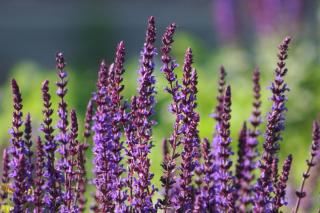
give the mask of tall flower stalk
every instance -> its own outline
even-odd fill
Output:
[[[259,166],[261,171],[261,175],[257,181],[257,184],[255,188],[256,194],[254,209],[257,212],[262,212],[275,210],[272,204],[271,192],[275,191],[274,190],[273,181],[278,174],[273,173],[275,170],[272,165],[274,161],[277,157],[276,155],[279,149],[279,143],[282,139],[281,134],[284,128],[284,121],[285,119],[284,114],[286,110],[285,103],[287,99],[285,93],[289,89],[284,81],[284,77],[287,72],[285,61],[287,58],[288,46],[292,38],[287,37],[282,43],[279,47],[279,51],[278,58],[277,67],[275,71],[275,76],[274,81],[271,86],[272,95],[271,99],[273,104],[271,111],[268,115],[267,120],[267,127],[265,136],[265,140],[263,146],[264,150],[261,161]]]
[[[66,198],[65,196],[66,202],[66,206],[64,206],[66,212],[73,212],[78,211],[78,206],[76,202],[77,200],[76,192],[76,188],[75,188],[78,183],[78,180],[76,175],[77,171],[76,172],[78,162],[77,161],[78,154],[80,150],[79,149],[79,142],[77,138],[78,136],[78,122],[76,112],[74,109],[72,109],[70,115],[71,122],[68,146],[67,147],[68,159],[68,164],[69,166],[67,172],[65,181],[66,189]]]
[[[258,69],[255,69],[252,76],[253,84],[253,91],[254,97],[252,114],[249,120],[252,128],[247,128],[246,122],[243,126],[240,132],[239,136],[238,155],[238,159],[236,167],[236,175],[237,200],[236,207],[242,211],[246,211],[250,206],[253,202],[253,187],[252,182],[254,179],[254,171],[256,168],[256,164],[255,160],[258,155],[257,147],[258,143],[258,137],[260,134],[259,128],[261,121],[261,113],[260,109],[261,103],[260,96],[260,73]]]
[[[61,52],[56,54],[56,64],[57,74],[59,79],[56,83],[57,89],[56,93],[60,99],[58,105],[58,111],[57,111],[59,119],[57,125],[59,131],[56,137],[56,141],[60,143],[58,150],[61,156],[58,162],[58,167],[60,175],[60,182],[63,184],[60,184],[61,192],[63,196],[62,199],[62,208],[64,209],[69,208],[66,206],[70,204],[66,203],[69,201],[67,189],[67,181],[68,171],[70,167],[68,160],[69,156],[67,151],[69,142],[68,127],[68,117],[67,104],[65,98],[67,91],[67,73],[65,70],[66,65],[64,57]]]
[[[32,153],[32,134],[39,135],[37,131],[32,131],[30,113],[22,122],[22,99],[19,87],[15,80],[11,81],[13,97],[13,107],[12,126],[10,130],[10,148],[3,151],[3,167],[0,199],[0,211],[17,213],[24,212],[64,212],[86,212],[86,186],[90,183],[95,184],[94,197],[96,204],[91,210],[95,212],[155,212],[162,210],[167,213],[176,212],[281,212],[283,207],[287,205],[286,198],[288,191],[287,185],[292,164],[292,155],[288,156],[279,170],[280,159],[278,155],[284,123],[287,85],[284,80],[287,71],[285,62],[287,55],[290,38],[286,38],[280,46],[274,80],[271,85],[272,97],[272,108],[268,116],[262,157],[257,166],[257,147],[261,121],[260,74],[258,70],[253,72],[254,94],[253,108],[249,122],[244,122],[239,135],[238,154],[234,175],[232,169],[232,156],[230,127],[231,123],[231,87],[226,85],[226,72],[222,66],[220,70],[217,101],[214,117],[216,121],[212,144],[207,139],[201,140],[198,129],[200,118],[197,108],[197,95],[198,75],[193,66],[193,55],[190,47],[186,51],[181,85],[177,78],[176,69],[178,65],[172,57],[171,52],[176,24],[170,24],[162,38],[161,57],[162,65],[161,70],[168,82],[166,89],[172,99],[169,109],[175,119],[171,134],[163,140],[163,154],[160,199],[154,204],[156,188],[152,185],[151,160],[149,154],[153,145],[153,135],[155,100],[155,84],[154,63],[156,54],[154,17],[150,17],[140,62],[139,79],[137,94],[131,98],[131,103],[127,104],[122,93],[124,86],[123,81],[125,49],[123,41],[118,44],[113,63],[108,66],[102,60],[99,70],[96,92],[88,103],[84,123],[83,142],[78,139],[79,132],[77,114],[75,109],[70,110],[70,126],[68,120],[68,114],[66,98],[67,90],[67,75],[65,71],[65,62],[62,53],[58,53],[56,57],[58,77],[57,87],[58,103],[58,127],[52,125],[53,110],[49,90],[49,80],[42,83],[43,117],[40,130],[42,139],[38,136],[36,143],[36,157]],[[298,197],[297,204],[293,212],[298,212],[302,200],[306,195],[306,182],[318,161],[320,146],[320,127],[318,122],[314,122],[311,155],[307,162],[307,170],[303,174],[302,185],[296,193]],[[93,181],[89,181],[86,175],[86,155],[91,139],[93,134]],[[254,175],[259,168],[260,173],[256,183],[253,183]],[[126,160],[127,169],[123,168]]]
[[[232,165],[232,160],[231,162],[230,157],[233,153],[230,146],[231,141],[230,134],[231,105],[231,90],[230,86],[227,86],[224,96],[223,103],[223,111],[221,119],[221,125],[218,133],[220,137],[220,140],[218,144],[217,159],[216,159],[218,166],[219,166],[217,170],[218,176],[218,182],[219,186],[217,192],[217,208],[225,211],[232,212],[236,209],[234,205],[235,199],[234,193],[233,178],[232,173],[230,169]]]
[[[51,96],[49,93],[49,81],[47,80],[42,83],[42,87],[41,89],[42,93],[43,107],[43,120],[41,124],[41,128],[40,128],[44,135],[45,167],[44,178],[45,176],[45,182],[44,187],[46,190],[44,197],[46,206],[46,209],[50,212],[54,212],[58,211],[61,201],[59,185],[59,175],[56,169],[55,157],[55,153],[57,149],[57,144],[53,134],[54,133],[54,129],[52,125],[52,116],[53,112],[51,100]]]
[[[187,48],[185,55],[185,58],[183,70],[183,79],[181,93],[181,104],[183,121],[182,132],[182,136],[181,140],[183,145],[183,150],[181,154],[181,171],[179,183],[179,209],[182,211],[188,211],[192,210],[192,179],[196,163],[195,162],[195,158],[200,154],[197,153],[199,145],[198,125],[199,119],[199,114],[195,111],[197,106],[196,99],[197,101],[197,75],[196,70],[192,67],[193,59],[192,52],[191,48]]]
[[[181,93],[180,89],[181,87],[177,79],[177,76],[174,71],[177,65],[170,55],[171,50],[171,46],[173,42],[173,38],[176,26],[173,22],[166,30],[162,38],[162,46],[161,50],[162,54],[161,59],[163,63],[161,70],[164,73],[165,77],[169,84],[170,85],[166,87],[166,91],[172,96],[172,102],[170,105],[170,109],[171,113],[175,115],[175,122],[173,128],[173,132],[168,140],[165,140],[167,154],[165,154],[163,162],[162,167],[164,171],[163,175],[160,180],[164,189],[163,195],[163,199],[159,200],[160,208],[164,210],[164,212],[170,211],[177,202],[174,198],[172,190],[173,185],[176,183],[176,178],[175,174],[177,159],[180,155],[177,151],[177,149],[181,143],[180,136],[181,138],[182,111],[180,103],[181,103]]]
[[[25,154],[24,156],[25,145],[24,141],[22,137],[24,132],[20,129],[23,124],[22,117],[23,116],[22,109],[23,105],[22,104],[22,99],[19,87],[16,81],[14,79],[11,81],[11,85],[13,96],[13,107],[14,109],[12,123],[12,129],[10,130],[11,136],[10,140],[12,145],[10,152],[12,156],[12,161],[10,166],[12,169],[10,175],[13,180],[13,184],[12,187],[14,191],[12,200],[13,202],[13,212],[16,213],[20,212],[25,211],[25,207],[27,203],[27,181],[24,177],[28,177],[27,174],[25,161],[26,159]]]
[[[44,163],[45,157],[45,153],[43,145],[40,137],[38,137],[37,142],[36,158],[35,169],[35,180],[34,201],[34,205],[35,207],[33,212],[36,213],[40,213],[44,211],[44,201],[43,197],[44,195],[43,186],[45,182],[43,175],[44,175],[45,161]]]
[[[123,158],[122,156],[123,144],[121,140],[122,129],[123,113],[124,107],[123,109],[122,101],[123,97],[121,93],[124,87],[122,84],[124,71],[124,64],[125,48],[124,43],[122,40],[117,47],[113,66],[110,69],[108,75],[108,92],[110,100],[109,112],[111,116],[112,139],[113,143],[113,151],[114,169],[115,177],[114,175],[115,192],[115,212],[121,212],[126,211],[125,201],[127,198],[126,192],[122,190],[125,186],[125,180],[121,177],[125,170],[121,162]]]
[[[111,182],[113,177],[112,157],[113,157],[112,152],[113,148],[111,138],[112,138],[111,127],[111,117],[108,113],[108,105],[110,100],[106,93],[108,84],[108,68],[105,62],[103,60],[100,65],[99,75],[98,80],[97,87],[97,91],[95,99],[97,106],[96,112],[94,118],[94,123],[93,130],[95,133],[93,137],[94,143],[94,147],[93,149],[95,157],[94,158],[94,164],[96,165],[94,169],[95,177],[94,181],[96,188],[96,195],[98,207],[99,211],[105,212],[109,210],[113,210],[114,208],[113,196],[114,192],[114,184],[115,183]]]
[[[27,186],[29,190],[31,188],[33,184],[33,180],[32,175],[34,166],[32,160],[33,155],[32,146],[32,139],[31,141],[32,133],[31,118],[30,113],[28,113],[25,120],[24,125],[25,126],[24,133],[24,141],[25,147],[24,154],[26,155],[27,161],[26,165],[27,167],[27,175],[28,177]]]
[[[132,170],[130,171],[128,177],[129,191],[129,201],[131,204],[131,210],[140,211],[148,211],[150,212],[155,211],[152,201],[152,197],[155,191],[154,186],[150,183],[153,176],[150,171],[150,160],[148,156],[152,146],[152,128],[154,121],[150,119],[153,114],[155,101],[154,94],[155,96],[155,78],[153,74],[154,68],[154,63],[155,49],[154,45],[156,32],[154,17],[149,17],[146,38],[140,60],[141,66],[139,72],[139,82],[138,95],[132,98],[131,105],[131,111],[129,116],[131,120],[128,125],[132,127],[127,127],[126,133],[128,146],[129,164],[133,164]]]
[[[286,196],[286,192],[287,182],[289,178],[290,168],[291,170],[292,159],[292,155],[289,155],[286,159],[283,166],[282,173],[277,184],[275,188],[275,192],[274,205],[275,211],[279,212],[279,210],[282,206],[287,204],[285,200]]]
[[[80,143],[77,158],[77,167],[78,171],[77,182],[76,190],[77,194],[77,198],[79,205],[79,210],[80,212],[84,212],[86,208],[87,199],[85,195],[87,182],[88,182],[87,178],[86,163],[86,152],[89,147],[88,141],[90,138],[92,131],[91,131],[93,115],[93,101],[94,100],[90,99],[87,105],[86,114],[85,113],[84,130],[83,135],[84,139],[83,143]]]

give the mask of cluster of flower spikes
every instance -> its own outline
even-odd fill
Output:
[[[252,113],[248,121],[243,123],[238,140],[237,161],[232,163],[231,157],[234,153],[231,148],[230,126],[231,112],[231,87],[226,84],[226,70],[221,66],[218,87],[217,104],[213,118],[217,121],[211,142],[208,138],[200,139],[198,128],[200,117],[197,108],[197,92],[198,76],[193,64],[193,54],[191,48],[187,48],[182,69],[182,80],[178,79],[176,71],[178,66],[171,53],[176,27],[174,23],[168,26],[162,37],[161,56],[162,65],[161,71],[168,83],[165,91],[173,98],[169,108],[175,119],[171,135],[163,141],[163,172],[160,179],[162,188],[157,190],[152,183],[153,175],[150,170],[151,164],[149,154],[153,146],[152,131],[155,122],[153,118],[155,103],[155,59],[156,53],[155,42],[156,32],[154,16],[148,19],[147,33],[141,56],[139,74],[139,84],[137,94],[132,97],[130,102],[125,102],[122,94],[125,54],[124,41],[118,44],[113,63],[109,64],[102,60],[98,73],[97,89],[88,103],[84,123],[83,138],[79,137],[77,114],[72,108],[68,117],[68,106],[65,98],[67,94],[67,76],[65,59],[62,53],[58,53],[56,57],[58,80],[56,93],[59,99],[57,114],[58,122],[55,129],[52,117],[54,112],[49,91],[49,81],[45,79],[41,88],[43,104],[43,118],[39,132],[32,132],[31,117],[29,112],[23,122],[22,97],[17,81],[12,80],[11,84],[13,96],[13,114],[10,147],[3,151],[3,169],[1,183],[1,211],[18,213],[23,212],[85,212],[89,210],[96,212],[200,212],[279,212],[286,203],[287,183],[292,163],[292,154],[283,163],[281,174],[278,174],[281,133],[284,129],[286,94],[288,88],[284,80],[287,70],[285,62],[287,58],[288,46],[291,40],[288,36],[279,47],[278,59],[274,80],[271,86],[272,98],[272,107],[267,117],[267,124],[261,159],[257,150],[261,129],[260,71],[256,68],[253,73],[253,106]],[[307,196],[305,185],[313,169],[318,161],[320,145],[320,126],[316,120],[313,125],[313,141],[311,147],[311,155],[307,162],[307,171],[303,173],[303,183],[296,193],[297,203],[294,212],[298,212],[303,198]],[[93,146],[93,178],[91,182],[86,176],[86,155],[92,137]],[[89,209],[86,194],[88,183],[95,186],[93,203]],[[35,156],[32,150],[34,138],[36,138]],[[255,177],[256,170],[260,170],[260,177]],[[157,192],[160,198],[155,202],[154,198]]]

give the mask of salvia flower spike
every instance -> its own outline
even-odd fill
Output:
[[[54,212],[58,210],[61,202],[60,191],[58,186],[59,180],[59,174],[57,170],[56,171],[56,166],[55,153],[57,149],[57,144],[53,134],[54,132],[54,128],[52,125],[52,116],[53,112],[51,100],[51,96],[49,93],[49,81],[45,80],[42,84],[42,88],[41,89],[42,93],[43,107],[43,119],[40,130],[43,132],[44,136],[45,163],[45,170],[44,174],[45,180],[44,188],[47,190],[44,196],[46,206],[49,212]]]
[[[272,186],[274,185],[273,181],[278,174],[273,173],[278,170],[272,165],[277,157],[277,153],[279,150],[279,141],[282,141],[281,133],[284,129],[284,123],[285,119],[284,114],[286,110],[285,103],[287,98],[286,97],[285,92],[288,91],[288,87],[284,81],[284,77],[287,72],[285,61],[287,58],[288,46],[291,40],[291,37],[286,37],[282,43],[279,47],[278,61],[274,80],[271,85],[272,97],[271,96],[272,103],[272,107],[271,111],[268,115],[267,120],[267,127],[265,136],[265,140],[263,144],[264,151],[263,152],[259,167],[260,167],[261,174],[258,180],[255,188],[256,192],[256,196],[255,200],[254,209],[255,211],[260,212],[271,211],[273,208],[272,203],[271,194],[274,190]]]
[[[76,191],[77,195],[77,199],[79,203],[79,209],[80,213],[85,211],[85,206],[87,202],[87,199],[85,195],[86,190],[86,186],[88,182],[87,177],[87,173],[85,165],[86,165],[86,151],[87,151],[89,147],[88,140],[89,140],[92,133],[91,127],[92,128],[93,113],[94,108],[93,103],[93,99],[90,99],[87,105],[86,114],[85,113],[84,129],[83,136],[84,140],[83,143],[80,143],[77,158],[77,170],[78,168],[77,182]]]
[[[115,212],[121,212],[126,211],[126,207],[123,203],[126,201],[127,197],[126,191],[121,190],[125,187],[125,178],[121,177],[125,170],[122,164],[122,158],[123,143],[121,140],[121,136],[122,134],[121,129],[123,118],[123,112],[124,108],[121,101],[122,101],[123,97],[121,93],[124,87],[122,84],[124,71],[125,49],[124,43],[122,40],[117,47],[114,61],[114,65],[109,69],[109,73],[108,80],[109,84],[108,91],[110,99],[110,103],[109,112],[111,116],[111,124],[113,139],[112,137],[113,145],[113,149],[114,171],[115,175],[113,180],[115,185]]]
[[[290,171],[292,162],[292,155],[289,155],[285,161],[283,166],[282,173],[279,179],[275,188],[275,195],[276,193],[274,204],[275,211],[279,212],[280,207],[287,204],[285,200],[287,183],[289,176]]]
[[[57,74],[59,79],[56,83],[57,89],[56,93],[59,98],[58,109],[57,113],[59,118],[57,125],[57,127],[59,130],[56,139],[60,144],[58,151],[60,152],[61,156],[57,164],[59,168],[60,176],[60,180],[66,184],[61,184],[61,192],[63,196],[62,203],[64,208],[66,208],[68,200],[67,196],[67,173],[70,166],[68,160],[68,154],[67,147],[69,142],[68,133],[68,117],[67,104],[65,98],[67,91],[67,73],[65,70],[66,64],[65,59],[63,53],[60,52],[56,54],[56,64]]]
[[[134,172],[136,175],[133,179],[133,195],[132,202],[133,208],[139,211],[155,211],[152,201],[152,197],[155,191],[155,189],[151,182],[153,175],[150,171],[150,160],[148,157],[152,145],[151,141],[152,131],[152,127],[155,122],[151,118],[154,112],[155,96],[155,78],[153,73],[154,69],[154,63],[155,49],[154,45],[156,33],[155,22],[154,17],[149,17],[146,37],[143,50],[141,54],[141,66],[139,72],[139,83],[138,94],[135,103],[131,103],[136,105],[133,109],[138,111],[133,111],[135,121],[133,122],[136,129],[135,136],[137,140],[134,156],[136,159],[136,163],[134,167]]]
[[[191,48],[188,48],[185,54],[185,58],[183,70],[183,77],[181,93],[181,100],[183,120],[182,133],[183,134],[181,140],[183,144],[183,150],[181,154],[181,171],[179,183],[179,208],[183,211],[187,211],[192,209],[192,177],[194,172],[195,166],[195,159],[199,153],[197,153],[199,145],[199,137],[197,128],[199,120],[199,115],[196,111],[197,102],[196,104],[197,96],[197,75],[195,70],[192,66],[193,60],[192,52]]]
[[[44,178],[45,160],[45,153],[43,145],[40,137],[38,137],[36,142],[37,144],[35,170],[35,180],[34,199],[34,203],[35,207],[33,212],[36,213],[40,213],[44,211],[44,201],[43,197],[44,195],[43,186],[45,182]]]
[[[163,63],[161,70],[165,75],[166,80],[168,81],[169,85],[165,90],[171,95],[173,100],[170,106],[170,110],[175,116],[175,121],[172,134],[169,139],[164,139],[164,149],[165,153],[163,162],[162,166],[164,171],[161,179],[162,187],[164,187],[163,195],[163,199],[159,200],[160,208],[165,210],[165,212],[172,207],[176,201],[174,201],[172,195],[175,193],[172,190],[173,186],[176,182],[176,178],[174,173],[176,169],[176,161],[179,156],[179,153],[177,153],[177,148],[181,143],[179,140],[181,133],[181,125],[182,111],[180,103],[181,101],[180,89],[181,87],[178,82],[174,69],[178,66],[172,58],[170,54],[171,50],[171,45],[173,42],[173,38],[176,26],[173,22],[167,29],[162,38],[162,46],[161,50],[162,54],[161,59]]]
[[[93,128],[94,134],[93,138],[94,144],[93,150],[94,154],[94,162],[95,166],[94,169],[95,177],[94,181],[96,188],[96,196],[99,210],[104,212],[110,209],[114,209],[114,205],[112,197],[114,192],[114,183],[111,182],[113,173],[112,161],[108,159],[112,159],[112,150],[113,148],[111,138],[111,117],[108,112],[108,105],[110,101],[109,97],[106,94],[108,82],[108,68],[104,60],[100,65],[99,76],[97,86],[97,91],[95,99],[97,106],[96,112],[94,118],[94,124]]]

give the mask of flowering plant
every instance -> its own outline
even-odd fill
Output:
[[[200,139],[198,128],[200,117],[197,111],[197,92],[198,76],[193,64],[193,54],[191,48],[186,49],[182,79],[178,79],[176,69],[178,65],[171,55],[171,48],[176,28],[174,23],[168,27],[162,37],[162,44],[160,51],[162,64],[161,71],[169,84],[164,90],[173,98],[169,108],[175,119],[170,137],[163,140],[163,154],[161,184],[162,188],[158,189],[152,183],[153,175],[150,170],[151,163],[149,154],[153,146],[152,130],[155,123],[152,116],[155,112],[155,65],[156,49],[155,45],[156,33],[154,17],[149,17],[145,42],[141,53],[138,91],[130,100],[125,102],[122,94],[125,53],[125,44],[121,41],[117,47],[113,63],[101,62],[98,74],[97,89],[88,103],[84,124],[83,140],[79,138],[77,113],[75,109],[69,109],[65,98],[68,92],[68,84],[65,59],[62,53],[56,54],[56,66],[58,77],[56,94],[59,98],[57,114],[59,118],[57,125],[53,126],[52,117],[54,112],[49,91],[49,81],[45,80],[42,85],[43,119],[39,133],[32,131],[30,113],[23,122],[22,103],[22,96],[17,82],[13,79],[11,83],[13,98],[13,114],[10,147],[4,150],[1,195],[1,207],[3,211],[22,212],[83,212],[87,210],[86,185],[91,184],[95,186],[94,202],[90,209],[95,212],[156,212],[161,210],[168,212],[280,212],[282,206],[286,205],[287,183],[293,158],[291,154],[286,158],[281,169],[278,154],[282,139],[281,134],[284,129],[288,86],[285,82],[287,53],[291,39],[287,36],[279,47],[278,60],[273,81],[270,87],[272,106],[267,116],[262,154],[258,152],[257,146],[262,134],[260,105],[260,74],[258,68],[253,71],[253,106],[251,118],[243,124],[239,134],[237,159],[234,163],[231,158],[234,153],[231,148],[230,125],[232,101],[231,86],[226,84],[226,70],[221,66],[218,87],[217,104],[213,117],[216,121],[212,142],[208,138]],[[300,189],[296,192],[297,202],[294,212],[298,212],[301,201],[307,195],[304,186],[319,156],[320,126],[316,120],[313,125],[313,139],[310,156]],[[91,182],[86,176],[86,154],[91,136],[93,141],[94,167],[94,177]],[[158,200],[153,199],[156,193],[161,194]],[[36,141],[36,154],[31,150]],[[32,134],[37,135],[37,139],[33,142]],[[256,170],[261,174],[256,178]]]

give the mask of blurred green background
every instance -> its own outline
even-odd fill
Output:
[[[173,48],[173,54],[179,64],[183,65],[183,55],[187,47],[192,47],[194,53],[195,65],[199,74],[199,90],[200,136],[211,138],[215,122],[210,117],[216,103],[217,77],[220,65],[224,65],[228,73],[227,80],[233,90],[232,121],[233,150],[237,152],[237,135],[243,121],[248,120],[251,111],[252,97],[251,75],[254,68],[259,67],[261,71],[263,114],[264,121],[267,112],[270,108],[270,92],[267,88],[271,84],[276,63],[277,46],[287,34],[292,36],[293,40],[289,53],[288,66],[289,70],[286,80],[291,90],[288,94],[288,107],[286,127],[280,153],[282,159],[292,152],[294,159],[290,182],[293,188],[300,183],[311,140],[311,132],[312,120],[317,119],[320,106],[320,59],[319,32],[320,10],[318,1],[306,0],[272,0],[242,1],[230,0],[168,1],[131,1],[127,0],[117,1],[39,1],[33,0],[24,2],[0,0],[0,92],[0,131],[1,149],[8,145],[12,108],[12,103],[9,83],[11,78],[15,78],[20,85],[23,97],[24,113],[32,112],[33,128],[37,132],[42,116],[42,106],[40,89],[42,80],[49,79],[51,83],[51,95],[56,91],[55,52],[63,51],[67,60],[69,77],[69,91],[67,97],[70,109],[76,108],[82,121],[87,102],[95,88],[95,84],[99,61],[104,58],[111,63],[117,42],[124,39],[127,51],[125,69],[125,96],[128,100],[136,91],[139,54],[143,44],[147,18],[151,15],[156,17],[158,37],[157,46],[160,50],[160,37],[170,22],[176,22],[178,27]],[[161,173],[161,140],[170,135],[173,118],[167,110],[170,102],[170,96],[164,92],[166,82],[160,70],[160,56],[156,60],[157,92],[157,101],[155,119],[158,123],[154,128],[154,148],[151,155],[152,161],[152,170],[155,174],[154,183],[158,186]],[[315,199],[319,200],[319,192],[315,191]],[[181,65],[177,72],[181,74]],[[57,106],[56,97],[53,105]],[[294,198],[289,197],[290,204]],[[89,150],[88,157],[92,157]]]

